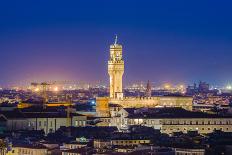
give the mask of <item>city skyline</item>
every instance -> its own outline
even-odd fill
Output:
[[[41,0],[37,1],[27,0],[0,1],[0,155],[36,154],[41,155],[118,154],[163,154],[178,155],[187,154],[191,155],[232,154],[232,60],[232,19],[232,1],[223,1],[149,0],[68,0]]]
[[[1,19],[0,30],[0,54],[1,58],[0,67],[1,76],[0,81],[0,86],[10,85],[33,81],[66,80],[77,80],[89,82],[97,82],[108,83],[107,66],[107,61],[109,57],[109,47],[114,41],[114,35],[118,33],[119,39],[119,43],[123,45],[123,54],[126,61],[125,66],[125,84],[135,81],[145,81],[149,80],[153,82],[162,83],[166,82],[191,84],[200,80],[219,85],[226,85],[230,83],[232,74],[230,70],[232,65],[230,60],[232,47],[231,43],[232,33],[230,28],[232,25],[231,18],[232,14],[229,7],[230,2],[218,3],[214,2],[194,3],[180,1],[176,2],[168,1],[168,3],[162,2],[152,2],[142,3],[136,0],[133,4],[128,2],[116,1],[115,5],[105,2],[103,3],[95,1],[91,3],[77,1],[64,4],[58,0],[55,3],[42,1],[35,3],[14,1],[14,3],[2,2],[0,14]]]

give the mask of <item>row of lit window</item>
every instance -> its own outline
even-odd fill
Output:
[[[227,122],[223,121],[206,121],[208,122],[204,121],[185,121],[181,122],[177,121],[166,121],[168,122],[163,122],[164,125],[175,125],[179,124],[188,125],[209,125],[214,124],[212,125],[217,125],[221,124],[220,125],[224,124],[228,125],[232,123],[231,121],[225,121]]]
[[[85,126],[86,125],[86,121],[75,121],[75,125],[78,126]]]
[[[159,124],[168,125],[224,125],[222,124],[227,125],[231,125],[232,123],[232,121],[228,121],[230,120],[226,121],[159,121]],[[144,124],[155,124],[155,121],[153,120],[142,120],[144,121],[140,121]],[[127,121],[131,124],[135,124],[139,121],[132,120],[129,120]],[[122,121],[124,124],[124,119]],[[139,119],[137,120],[141,120],[143,119]]]
[[[33,126],[31,127],[35,126],[35,122],[28,122],[28,126],[30,127]],[[39,121],[38,124],[39,127],[43,126],[42,125],[42,121]],[[50,127],[54,126],[53,125],[53,122],[51,120],[50,122]],[[47,121],[45,121],[43,122],[44,126],[47,126]]]
[[[211,128],[201,128],[202,132],[204,130],[211,130]],[[218,128],[212,128],[212,130],[222,130],[223,132],[223,128],[218,129],[220,128],[216,129]],[[180,127],[179,129],[178,127],[176,130],[181,131]],[[171,131],[176,129],[170,128],[169,130],[171,130]],[[230,130],[228,129],[230,128],[226,128],[226,131]],[[164,128],[163,128],[164,132],[166,129]],[[187,130],[185,127],[183,130]],[[199,130],[197,127],[196,130]],[[190,130],[192,130],[191,128]],[[167,129],[167,130],[168,130],[168,129]]]
[[[130,144],[135,143],[149,143],[149,141],[141,140],[137,141],[127,140],[129,141],[125,140],[120,140],[122,141],[117,140],[114,142],[118,144],[119,143],[127,143],[125,144],[130,143]]]

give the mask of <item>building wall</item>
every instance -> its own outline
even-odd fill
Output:
[[[15,155],[47,155],[48,153],[47,149],[39,149],[31,148],[17,147],[13,147],[11,152],[10,153],[10,154]]]
[[[203,149],[187,149],[177,148],[175,149],[176,155],[205,155],[205,150]]]
[[[120,107],[109,107],[110,111],[110,115],[111,117],[115,117],[119,114],[117,113],[122,109],[121,105]]]
[[[221,130],[225,132],[232,132],[232,118],[187,118],[185,119],[163,119],[161,122],[162,125],[161,132],[170,134],[170,133],[174,132],[178,132],[181,131],[185,133],[188,131],[197,131],[202,134],[205,134],[213,132],[215,130]]]
[[[110,120],[110,126],[115,126],[119,129],[123,129],[127,128],[132,125],[140,125],[149,127],[153,127],[155,129],[159,130],[163,133],[172,134],[170,133],[177,132],[182,132],[187,133],[187,131],[197,131],[201,134],[205,134],[213,132],[215,130],[221,130],[225,132],[232,132],[232,118],[225,118],[221,117],[211,118],[163,118],[148,118],[144,117],[138,118],[128,118],[128,113],[125,109],[121,109],[118,113],[118,117],[112,117]]]
[[[180,107],[184,109],[192,111],[190,110],[192,110],[193,98],[191,97],[181,97],[169,96],[171,97],[167,96],[161,96],[163,97],[159,97],[159,106],[166,107]]]
[[[94,140],[93,144],[95,149],[99,149],[103,148],[108,147],[112,144],[111,143],[109,140],[105,140],[95,139]]]
[[[8,119],[7,122],[7,129],[10,130],[19,130],[23,129],[34,130],[44,130],[45,134],[47,134],[50,132],[54,132],[62,126],[66,126],[68,125],[67,123],[68,119],[65,117],[61,118],[30,118]],[[71,120],[72,123],[70,124],[73,126],[84,126],[86,125],[85,121],[86,122],[87,117],[78,116],[74,116]],[[80,121],[84,123],[79,124]]]
[[[109,98],[105,97],[100,97],[96,98],[96,112],[97,116],[105,117],[109,117]]]
[[[136,140],[132,140],[128,139],[130,140],[111,140],[111,144],[113,145],[124,146],[132,146],[142,144],[150,144],[150,140],[145,140],[147,139],[143,140],[138,140],[134,139]]]
[[[109,126],[111,119],[110,117],[104,117],[100,118],[100,120],[101,122],[96,125],[98,126]]]
[[[24,118],[19,118],[15,119],[17,118],[11,118],[13,119],[8,119],[7,122],[7,130],[14,130],[27,129],[28,127],[28,121]]]
[[[67,149],[76,149],[80,148],[85,147],[88,145],[86,144],[64,144],[64,147]]]
[[[72,125],[76,127],[82,127],[86,126],[87,122],[87,116],[77,116],[79,117],[75,117],[72,121],[73,121]]]
[[[60,128],[62,126],[66,126],[67,124],[67,118],[29,118],[28,121],[28,128],[31,130],[44,130],[45,134],[48,134],[49,132],[53,132]]]
[[[124,118],[126,119],[120,123],[128,126],[133,125],[141,125],[156,128],[154,129],[158,129],[163,133],[171,134],[174,132],[180,132],[187,133],[187,131],[198,131],[198,133],[203,134],[211,133],[215,130],[221,130],[225,132],[232,132],[232,118],[168,118],[152,119],[140,118],[134,119],[130,119]]]
[[[62,152],[62,155],[82,155],[79,153],[67,152]]]
[[[144,97],[126,97],[122,99],[108,98],[107,97],[103,98],[97,98],[97,104],[96,106],[97,116],[104,117],[109,117],[110,115],[109,103],[118,104],[122,106],[124,108],[138,108],[147,107],[151,108],[156,107],[180,107],[187,110],[192,110],[192,104],[193,98],[191,97],[177,97],[167,96],[169,97],[163,96],[159,97],[148,97],[150,98]]]

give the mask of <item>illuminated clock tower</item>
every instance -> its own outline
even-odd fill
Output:
[[[110,58],[108,62],[108,73],[110,77],[110,98],[124,99],[123,98],[122,79],[124,72],[124,61],[122,57],[122,45],[118,44],[117,41],[117,36],[116,36],[114,44],[110,46]]]

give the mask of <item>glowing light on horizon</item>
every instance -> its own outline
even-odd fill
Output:
[[[226,88],[226,89],[231,90],[232,90],[232,86],[231,85],[227,85]]]

